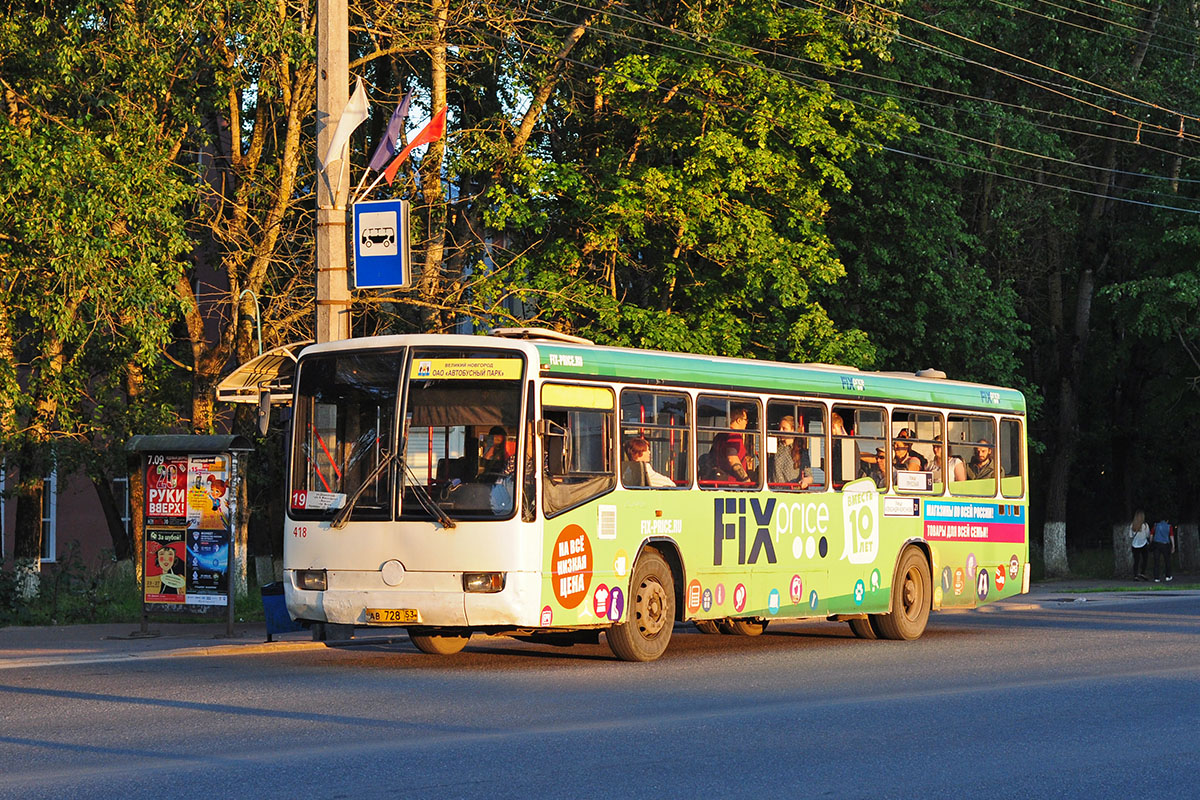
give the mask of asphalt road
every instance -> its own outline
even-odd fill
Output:
[[[1200,733],[1200,592],[1161,593],[999,604],[977,612],[936,613],[924,638],[912,643],[855,641],[844,624],[773,625],[761,638],[706,636],[680,625],[665,657],[651,665],[616,662],[605,644],[557,648],[477,636],[459,656],[420,655],[407,641],[299,651],[48,666],[0,671],[0,797],[293,798],[454,797],[664,797],[1003,798],[1196,797]]]

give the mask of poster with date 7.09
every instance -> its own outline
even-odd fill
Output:
[[[146,531],[144,567],[144,603],[149,604],[186,604],[188,600],[186,589],[187,562],[183,528],[151,528]]]

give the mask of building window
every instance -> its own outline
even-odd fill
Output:
[[[56,527],[57,505],[57,469],[52,469],[49,475],[43,479],[42,513],[41,560],[48,563],[56,562]]]
[[[112,479],[112,489],[114,500],[118,507],[121,516],[122,526],[127,535],[131,535],[132,531],[131,500],[128,477],[117,477]]]

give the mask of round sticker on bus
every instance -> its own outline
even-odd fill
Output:
[[[713,594],[711,589],[705,589],[702,596],[702,609],[706,612],[712,609],[713,602]]]
[[[874,569],[870,576],[870,587],[871,591],[878,591],[881,587],[881,574],[878,569]]]
[[[861,605],[865,597],[865,585],[862,579],[859,579],[856,583],[854,589],[854,599],[855,605]]]
[[[593,572],[591,543],[586,533],[579,525],[572,524],[564,528],[557,538],[553,547],[552,558],[553,591],[557,600],[564,608],[571,609],[575,608],[585,599]]]
[[[624,607],[623,596],[623,592],[620,587],[614,587],[610,590],[608,616],[609,620],[615,622],[619,621],[622,616]]]
[[[996,568],[995,583],[995,587],[998,592],[1003,590],[1006,582],[1006,568],[1003,564]]]
[[[948,593],[951,589],[953,577],[951,568],[947,566],[943,569],[942,576],[942,590]]]
[[[989,572],[986,568],[978,571],[977,586],[977,594],[980,601],[985,600],[989,593]]]
[[[1015,554],[1011,556],[1009,563],[1009,577],[1014,580],[1017,578],[1020,562],[1017,555]]]
[[[810,592],[809,600],[809,604],[811,609],[816,610],[818,606],[819,600],[817,592],[814,590]]]
[[[966,566],[966,576],[968,580],[974,580],[977,564],[976,556],[973,552],[967,555]]]
[[[778,614],[780,609],[781,595],[778,589],[772,589],[769,594],[768,599],[768,609],[771,614]]]
[[[724,585],[719,583],[715,588],[715,602],[717,606],[723,606],[726,598],[726,591]]]
[[[954,595],[961,595],[965,587],[965,576],[963,568],[957,568],[954,573]]]
[[[747,593],[745,586],[739,583],[734,590],[733,599],[734,607],[735,611],[740,612],[746,607]]]
[[[593,607],[595,615],[599,618],[606,618],[608,613],[609,591],[605,584],[600,584],[597,587],[593,596]]]
[[[689,584],[687,590],[687,607],[688,611],[693,613],[699,610],[702,600],[702,587],[698,579],[693,579]]]
[[[541,614],[540,623],[542,627],[548,627],[552,624],[553,616],[553,612],[551,607],[548,605],[543,607]]]
[[[803,582],[801,577],[797,574],[792,577],[790,585],[790,596],[792,604],[796,605],[800,603],[803,597]]]

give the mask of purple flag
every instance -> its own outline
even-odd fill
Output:
[[[377,172],[384,168],[395,154],[401,128],[408,115],[408,111],[412,96],[411,89],[401,101],[393,113],[389,121],[384,138],[377,147],[369,163],[369,169]]]

